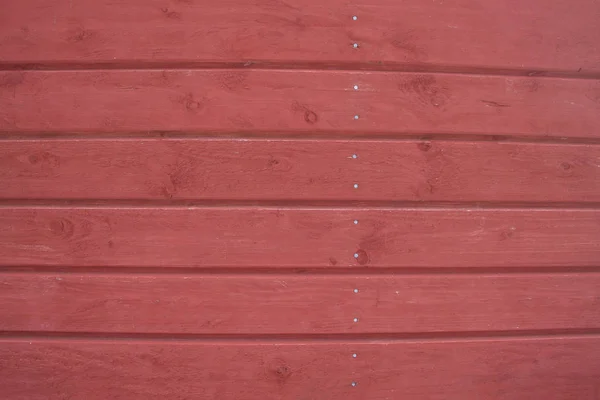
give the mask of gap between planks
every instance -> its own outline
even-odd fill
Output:
[[[348,342],[368,344],[406,342],[460,342],[489,341],[536,340],[553,339],[600,338],[600,329],[590,328],[586,329],[529,330],[511,331],[483,331],[479,332],[467,331],[454,332],[450,331],[438,332],[380,334],[372,333],[348,334],[263,334],[259,335],[233,334],[210,335],[204,334],[187,334],[125,333],[66,332],[6,331],[0,331],[0,343],[19,341],[54,342],[70,341],[105,341],[166,342],[244,344],[254,344],[258,343],[273,344],[283,343],[288,344],[308,344],[321,342],[332,343],[344,343]]]
[[[448,210],[469,212],[478,210],[501,211],[505,210],[528,211],[559,210],[563,211],[600,210],[600,202],[471,202],[466,201],[456,202],[432,201],[398,201],[352,200],[335,201],[321,200],[248,200],[213,199],[205,200],[180,199],[172,200],[150,200],[144,199],[136,200],[74,199],[47,200],[43,199],[0,199],[0,209],[4,208],[61,209],[138,209],[142,210],[153,209],[225,209],[229,210],[258,208],[262,210],[315,210],[366,211],[372,210],[383,211],[410,211],[421,210],[444,211]]]
[[[230,132],[226,133],[207,131],[156,131],[130,132],[126,133],[105,131],[99,132],[61,131],[40,133],[30,132],[9,132],[0,130],[0,141],[32,141],[57,139],[63,141],[73,141],[77,142],[92,141],[154,141],[184,140],[193,141],[272,142],[309,142],[332,141],[365,143],[384,142],[384,143],[397,142],[429,141],[436,142],[488,142],[500,144],[505,143],[547,145],[600,145],[600,138],[533,136],[494,134],[472,134],[436,133],[426,134],[411,132],[393,134],[374,131],[350,134],[346,131],[302,131],[288,132],[282,131]]]
[[[38,63],[16,62],[0,62],[0,71],[83,71],[120,70],[124,71],[139,70],[207,70],[222,69],[263,70],[323,71],[358,72],[390,72],[413,73],[449,74],[458,75],[513,76],[526,77],[549,78],[588,79],[600,79],[600,74],[592,72],[554,69],[535,69],[475,67],[452,65],[408,64],[389,62],[376,63],[368,62],[306,62],[298,61],[290,62],[242,60],[238,62],[195,62],[159,61],[155,62],[145,61],[91,62],[44,62]]]
[[[16,267],[0,266],[0,274],[5,275],[34,274],[42,273],[62,275],[69,274],[77,275],[90,274],[104,276],[119,275],[142,276],[210,276],[219,275],[231,277],[239,276],[266,277],[272,278],[280,276],[285,277],[293,276],[297,277],[326,276],[336,277],[347,275],[364,277],[407,276],[424,275],[432,277],[449,277],[458,275],[497,276],[526,275],[541,275],[590,274],[600,273],[600,264],[596,267],[517,267],[487,267],[483,266],[458,268],[454,267],[383,267],[375,269],[360,267],[346,267],[336,268],[332,267],[310,268],[305,268],[301,266],[280,268],[266,267],[184,267],[176,266],[172,267],[158,266],[151,267],[89,266],[71,267],[49,266],[20,266]]]

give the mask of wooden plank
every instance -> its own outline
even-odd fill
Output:
[[[550,329],[600,329],[600,310],[597,306],[600,274],[496,274],[474,275],[371,275],[367,276],[311,275],[144,275],[60,273],[5,273],[0,275],[0,330],[5,331],[186,334],[285,334],[396,333],[490,331],[519,331]]]
[[[283,267],[360,267],[484,267],[597,266],[600,258],[600,210],[514,209],[382,209],[217,207],[118,208],[15,207],[0,208],[0,265],[11,266],[45,265],[50,266],[110,266]]]
[[[0,199],[118,199],[157,200],[162,199],[283,200],[465,201],[562,202],[600,202],[600,146],[515,143],[427,141],[264,140],[232,139],[217,140],[202,139],[62,140],[4,140],[0,152],[0,179],[3,183]],[[360,190],[352,188],[358,181]]]
[[[125,71],[0,71],[0,130],[6,132],[63,132],[198,131],[247,133],[262,132],[335,132],[347,135],[369,132],[377,134],[474,134],[597,138],[600,124],[600,80],[562,79],[442,74],[422,74],[383,72],[373,73],[341,71],[129,70]]]
[[[600,73],[600,56],[592,50],[600,40],[600,32],[596,29],[600,8],[596,0],[579,0],[575,8],[569,0],[509,0],[435,2],[382,0],[330,1],[304,0],[290,3],[272,0],[185,1],[131,0],[120,2],[118,8],[109,0],[54,1],[50,4],[43,0],[9,1],[0,17],[0,52],[3,64],[60,63],[84,64],[103,63],[109,64],[167,62],[177,63],[228,62],[282,62],[361,63],[374,66],[398,63],[402,66],[455,66],[463,68],[508,68],[523,71],[553,70]]]
[[[328,399],[366,399],[383,400],[400,398],[421,399],[502,399],[595,400],[600,392],[600,341],[597,336],[524,339],[495,339],[464,341],[348,342],[284,342],[280,343],[242,342],[114,341],[3,339],[0,346],[0,380],[5,398],[10,400],[23,399],[33,400],[50,398],[123,399],[197,398],[216,399],[317,399],[325,392]]]

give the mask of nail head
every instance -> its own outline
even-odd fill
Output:
[[[356,43],[354,43],[353,46],[354,48],[358,48],[358,44]]]
[[[351,386],[352,385],[354,387],[356,387],[357,383],[356,382],[352,382]]]
[[[359,86],[358,88],[358,85],[355,85],[353,86],[354,90],[358,90]]]
[[[352,356],[353,358],[357,358],[357,354],[355,352]]]
[[[354,318],[354,320],[353,320],[355,323],[359,321],[359,319],[358,318]]]
[[[357,120],[359,119],[359,115],[354,115],[354,119]]]
[[[355,225],[358,224],[358,220],[354,220],[354,223]]]
[[[358,157],[357,154],[353,154],[352,157],[354,159],[356,159]]]
[[[353,16],[352,18],[355,22],[357,20],[357,16]]]
[[[358,293],[360,291],[358,289],[354,289],[354,293]]]

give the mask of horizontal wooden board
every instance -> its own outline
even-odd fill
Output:
[[[27,339],[5,339],[0,342],[0,384],[5,399],[45,400],[49,398],[128,399],[200,398],[229,400],[246,399],[357,399],[390,400],[399,398],[464,400],[501,399],[596,400],[600,391],[600,338],[594,337],[578,337],[460,341],[354,342],[295,343],[160,341],[74,341]]]
[[[49,3],[43,0],[9,1],[0,17],[0,52],[4,64],[34,64],[61,63],[82,64],[105,63],[109,64],[167,62],[177,63],[196,62],[285,62],[362,63],[375,66],[397,63],[406,66],[455,66],[465,68],[509,68],[529,72],[551,70],[600,73],[600,55],[593,51],[600,39],[597,23],[600,7],[595,0],[578,0],[576,8],[569,0],[509,0],[459,0],[450,2],[410,0],[401,2],[393,0],[360,1],[328,0],[304,0],[291,3],[275,0],[180,1],[146,0],[130,0],[119,2],[118,8],[109,0],[59,0]]]
[[[0,147],[0,179],[3,183],[0,199],[119,199],[158,200],[162,199],[277,200],[340,200],[429,201],[600,202],[600,146],[515,143],[428,141],[262,140],[234,139],[216,140],[194,139],[50,140],[6,140]]]
[[[305,267],[359,266],[370,267],[448,267],[597,266],[600,259],[600,210],[510,209],[459,210],[455,209],[374,209],[221,207],[127,208],[7,207],[0,208],[0,265],[9,266],[43,265],[86,266]]]
[[[0,275],[0,331],[9,331],[201,334],[283,334],[398,333],[488,331],[519,331],[550,329],[600,329],[600,274],[527,274],[443,275],[360,275],[356,276],[324,275],[145,275],[54,273],[49,274],[5,273]]]
[[[371,133],[386,134],[477,134],[597,138],[600,124],[600,80],[588,80],[441,74],[424,74],[383,72],[371,73],[342,71],[138,70],[114,71],[0,71],[0,132],[100,132],[161,131],[254,133],[259,132],[335,132],[347,135]]]

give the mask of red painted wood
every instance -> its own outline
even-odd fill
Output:
[[[273,0],[184,1],[166,0],[126,0],[117,5],[108,0],[54,1],[50,4],[43,0],[8,1],[0,17],[0,52],[4,63],[101,63],[198,62],[316,62],[329,63],[342,61],[349,63],[366,62],[374,66],[390,63],[412,66],[456,66],[464,68],[491,67],[523,70],[562,70],[574,72],[600,72],[600,55],[592,50],[600,40],[597,24],[600,8],[595,0],[579,0],[575,6],[569,0],[489,1],[463,0],[449,2],[412,0],[400,2],[394,0],[358,1],[329,0],[325,2],[314,0],[288,2]]]
[[[597,266],[600,258],[600,210],[488,209],[483,210],[449,209],[376,209],[219,207],[129,208],[3,207],[0,211],[0,265],[11,266],[31,265],[100,266],[294,267],[359,266],[372,267],[483,267]]]
[[[354,200],[435,201],[600,202],[600,146],[511,143],[431,141],[260,140],[236,139],[213,140],[199,139],[51,140],[7,140],[0,146],[0,179],[3,183],[0,199],[169,199]],[[360,191],[352,188],[357,181]]]
[[[400,333],[490,331],[520,331],[550,329],[600,329],[600,309],[597,305],[599,300],[600,274],[563,274],[405,275],[340,276],[336,275],[156,275],[49,273],[39,274],[7,273],[0,275],[0,330],[5,331],[144,333],[179,334],[284,334],[345,333]]]
[[[0,344],[0,380],[5,398],[38,400],[51,398],[128,399],[198,398],[232,400],[236,399],[313,399],[325,396],[329,399],[446,399],[453,400],[504,399],[595,400],[600,390],[600,339],[593,337],[525,339],[492,339],[472,341],[461,341],[321,342],[233,342],[84,340],[71,341],[27,339],[4,339]]]
[[[335,132],[349,135],[370,133],[391,134],[413,133],[428,134],[496,134],[524,136],[582,137],[597,138],[600,121],[600,81],[594,80],[437,74],[420,74],[381,72],[377,73],[329,71],[149,70],[129,70],[124,71],[9,71],[0,73],[0,130],[6,132],[93,132],[168,131],[205,132]]]
[[[23,0],[3,3],[0,25],[0,237],[0,397],[10,399],[332,399],[499,399],[600,400],[600,311],[599,304],[600,210],[592,209],[600,199],[600,155],[595,142],[600,136],[600,29],[600,4],[595,0],[531,0],[375,1],[191,0]],[[320,205],[355,200],[372,202],[370,208],[316,207]],[[463,208],[406,207],[417,201],[463,204]],[[589,272],[523,272],[548,266]],[[164,132],[181,139],[142,139],[148,133]],[[512,136],[511,142],[482,141],[481,135]],[[552,145],[541,137],[587,139]],[[306,268],[343,269],[344,273],[307,273]],[[397,140],[403,135],[450,140]],[[238,137],[216,139],[198,138],[218,134]],[[402,275],[383,268],[407,268]],[[396,201],[397,208],[374,208]],[[491,208],[508,201],[511,208]]]

